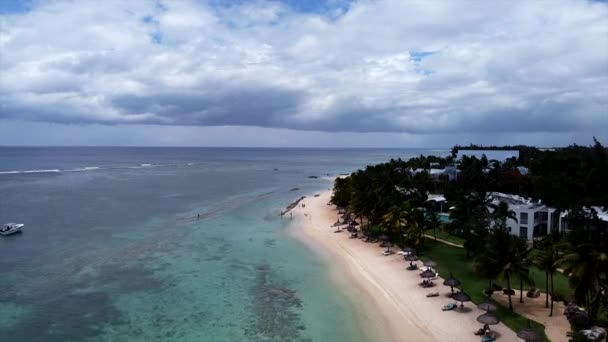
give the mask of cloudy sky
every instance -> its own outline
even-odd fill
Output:
[[[562,145],[571,143],[590,144],[593,135],[608,144],[608,2],[581,0],[484,1],[480,0],[389,0],[181,1],[175,0],[139,1],[38,1],[0,0],[0,145],[130,145],[261,146],[444,147],[459,143]]]

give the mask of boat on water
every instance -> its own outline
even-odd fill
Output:
[[[24,225],[25,224],[12,223],[8,223],[0,227],[0,235],[7,236],[5,235],[10,235],[16,233],[20,231]]]

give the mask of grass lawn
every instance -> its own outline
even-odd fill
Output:
[[[473,269],[472,260],[466,258],[466,253],[464,249],[437,242],[428,238],[425,242],[425,254],[422,259],[431,259],[437,262],[439,271],[442,277],[446,277],[451,271],[455,277],[461,281],[463,290],[470,295],[474,303],[478,304],[484,301],[486,297],[482,292],[488,284],[488,280],[479,277]],[[511,311],[507,308],[498,305],[497,316],[510,328],[516,332],[527,327],[528,320],[516,313]],[[545,341],[549,341],[544,333],[544,325],[531,320],[531,325],[534,330],[541,332]],[[542,280],[541,284],[544,284],[544,273],[537,271]],[[554,276],[556,288],[558,281]]]
[[[453,235],[450,235],[449,233],[442,229],[437,229],[436,231],[436,235],[438,239],[440,239],[460,245],[464,245],[464,239],[461,238]],[[430,236],[433,236],[433,232],[432,230],[428,230],[427,232],[426,230],[426,234]]]
[[[569,286],[568,279],[565,275],[557,271],[554,275],[554,289],[556,293],[565,296],[572,294],[572,291]],[[544,292],[546,288],[545,283],[545,273],[536,267],[532,266],[530,269],[530,274],[533,279],[535,283],[535,287],[539,289]],[[464,244],[464,239],[450,234],[442,229],[437,229],[437,238],[440,239],[457,244],[462,245]],[[434,232],[430,231],[427,231],[427,235],[432,236]],[[511,286],[517,287],[517,284]]]
[[[565,296],[571,295],[572,291],[569,286],[568,279],[565,275],[559,272],[555,272],[553,277],[554,289],[556,293]],[[535,283],[535,287],[544,292],[546,288],[545,281],[545,272],[540,270],[533,266],[530,269],[530,274],[533,279]]]

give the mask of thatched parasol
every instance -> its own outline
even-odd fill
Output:
[[[482,303],[477,306],[479,309],[487,312],[494,311],[498,308],[497,307],[495,304],[489,302],[486,302]]]
[[[536,342],[541,340],[540,335],[539,333],[531,329],[530,321],[528,319],[528,327],[522,330],[517,333],[517,337],[527,342]]]
[[[406,253],[413,253],[414,251],[414,249],[409,247],[406,247],[402,248],[402,251]]]
[[[428,269],[424,271],[419,275],[423,278],[431,278],[436,276],[435,272],[431,270]]]
[[[337,221],[331,226],[333,227],[337,227],[343,224],[339,221]]]
[[[494,314],[490,313],[485,313],[477,317],[477,321],[485,325],[495,325],[499,323],[499,319]]]
[[[413,262],[413,261],[417,261],[419,259],[413,254],[408,254],[404,256],[404,260],[406,261]]]
[[[433,268],[437,266],[437,263],[431,260],[427,260],[427,261],[423,263],[424,266]]]
[[[464,309],[464,304],[462,303],[466,302],[471,301],[471,297],[469,295],[462,291],[460,291],[452,295],[452,299],[453,299],[456,301],[461,302],[461,309]]]
[[[454,291],[454,287],[456,287],[460,286],[461,282],[455,278],[453,276],[451,272],[448,278],[444,280],[443,285],[448,286],[450,286],[452,295],[453,295]]]
[[[349,224],[354,226],[358,226],[359,224],[359,223],[355,221],[351,221]]]
[[[379,239],[383,241],[389,241],[389,237],[387,235],[383,234],[384,235],[381,235]]]

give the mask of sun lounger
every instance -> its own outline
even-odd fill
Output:
[[[455,303],[451,303],[444,305],[442,308],[443,311],[447,311],[454,310],[457,306],[457,304]]]
[[[496,338],[495,334],[491,332],[487,332],[481,339],[481,342],[492,342],[496,340]]]
[[[439,292],[431,292],[433,293],[429,293],[425,296],[428,297],[435,297],[439,296]]]

